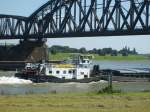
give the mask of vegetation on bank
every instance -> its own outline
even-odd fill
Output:
[[[120,55],[114,56],[108,55],[104,56],[94,55],[96,61],[97,60],[119,60],[117,61],[122,60],[127,60],[131,61],[142,60],[148,60],[148,58],[146,56],[142,55],[132,55],[124,56]]]
[[[53,53],[51,54],[62,53],[79,53],[88,54],[86,53],[91,54],[97,54],[101,56],[109,55],[114,56],[116,56],[120,54],[123,56],[133,55],[137,55],[138,53],[135,48],[131,49],[131,48],[126,46],[120,50],[112,49],[111,47],[107,48],[104,48],[100,49],[94,48],[91,50],[87,50],[87,49],[83,47],[79,49],[75,48],[71,48],[68,46],[63,46],[55,45],[49,48],[49,52]]]
[[[20,95],[8,95],[0,96],[0,112],[149,112],[150,108],[149,103],[150,105],[150,92],[142,92],[140,93],[120,93],[110,94],[86,93],[65,93],[59,94],[61,93],[40,94]]]
[[[101,56],[97,54],[90,54],[94,56],[94,60],[114,60],[118,61],[125,60],[133,61],[140,60],[150,60],[150,58],[146,56],[142,55],[132,55],[124,56],[120,55],[114,56],[109,55]],[[51,54],[50,52],[49,56],[49,60],[64,60],[69,58],[73,53],[61,53]]]
[[[88,50],[85,48],[81,48],[79,49],[75,48],[71,48],[67,46],[60,46],[56,45],[49,48],[49,59],[52,60],[64,60],[69,58],[70,56],[71,55],[75,53],[85,54],[89,54],[93,55],[95,60],[119,60],[117,61],[124,60],[134,61],[139,60],[149,60],[150,58],[150,56],[143,55],[139,55],[135,48],[132,49],[128,47],[127,46],[123,48],[120,50],[115,50],[111,48],[107,48],[99,49],[93,48],[92,50]]]

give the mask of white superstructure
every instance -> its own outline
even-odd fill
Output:
[[[92,56],[90,55],[77,55],[72,58],[70,63],[65,62],[67,63],[51,64],[53,63],[49,64],[47,63],[43,65],[42,63],[40,68],[39,68],[41,73],[39,73],[45,75],[49,76],[53,76],[58,78],[67,79],[80,79],[89,78],[90,76],[91,69],[90,64],[91,66],[92,60],[91,62]]]

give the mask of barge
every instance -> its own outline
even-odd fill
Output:
[[[36,83],[49,82],[59,83],[74,82],[86,83],[93,82],[93,81],[96,82],[102,80],[109,80],[110,75],[112,80],[112,81],[131,82],[139,81],[150,82],[150,69],[146,68],[142,69],[141,68],[129,69],[119,69],[115,70],[109,69],[104,69],[100,70],[99,67],[99,65],[96,65],[92,66],[92,62],[93,56],[89,55],[83,55],[80,54],[72,56],[70,59],[63,61],[51,61],[51,63],[47,62],[37,63],[26,63],[26,65],[24,69],[16,73],[15,76],[22,79],[26,79]]]
[[[46,62],[40,63],[26,63],[26,64],[25,68],[21,71],[15,74],[16,77],[24,79],[30,80],[37,83],[46,82],[55,82],[59,83],[72,82],[77,82],[86,83],[94,81],[100,81],[101,77],[99,76],[91,77],[92,70],[91,68],[93,56],[91,55],[83,55],[79,54],[73,56],[69,59],[58,63],[44,63]]]

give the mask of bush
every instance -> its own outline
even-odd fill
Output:
[[[101,90],[97,92],[99,93],[97,94],[106,93],[110,94],[115,93],[121,93],[121,90],[114,90],[113,87],[109,86],[106,87]]]

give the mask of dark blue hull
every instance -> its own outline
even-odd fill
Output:
[[[94,81],[95,82],[102,80],[100,79],[102,78],[97,76],[97,77],[86,78],[84,79],[61,79],[53,76],[39,75],[24,74],[20,73],[16,73],[15,76],[16,77],[23,79],[30,80],[33,82],[38,83],[48,82],[61,83],[74,82],[85,83],[89,83]]]

